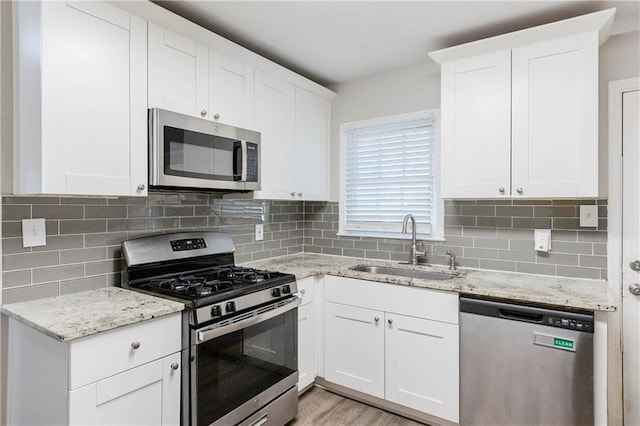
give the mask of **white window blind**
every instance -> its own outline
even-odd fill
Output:
[[[437,113],[430,111],[392,117],[388,119],[348,124],[344,130],[346,141],[344,179],[342,231],[369,231],[375,233],[400,233],[403,219],[410,212],[417,221],[419,234],[432,234],[434,223],[435,195],[434,188],[435,150],[437,146]]]

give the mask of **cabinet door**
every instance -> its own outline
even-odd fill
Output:
[[[386,331],[386,399],[408,407],[458,423],[459,413],[458,393],[459,389],[458,350],[458,326],[451,324],[387,313],[385,325]]]
[[[147,94],[146,21],[109,4],[97,2],[30,2],[17,6],[19,73],[17,121],[18,144],[16,148],[17,174],[16,193],[48,193],[104,195],[147,195],[144,187],[147,181],[147,124],[146,101]],[[42,57],[33,57],[34,48]]]
[[[510,77],[510,51],[505,50],[499,52],[451,62],[442,65],[442,110],[441,149],[442,197],[447,198],[496,198],[509,196],[510,182],[510,104],[511,100]]]
[[[69,425],[129,425],[133,424],[178,425],[180,421],[180,352],[132,369],[100,381],[69,392]]]
[[[148,35],[149,87],[148,108],[157,107],[197,117],[209,117],[209,105],[208,48],[195,42],[149,22]]]
[[[243,128],[254,128],[254,72],[253,68],[240,62],[209,49],[209,100],[210,118],[227,124]]]
[[[294,120],[295,116],[295,87],[259,70],[255,70],[255,129],[261,133],[261,190],[254,193],[255,198],[272,199],[293,199],[295,192],[294,176],[295,172]]]
[[[517,197],[598,197],[598,35],[596,31],[513,49],[513,132],[512,147],[513,165],[512,196]]]
[[[316,352],[317,354],[316,335],[315,303],[308,303],[299,307],[298,312],[298,366],[299,374],[298,389],[302,390],[314,382],[317,373]]]
[[[296,199],[319,201],[328,200],[328,173],[329,163],[328,155],[329,121],[329,103],[321,98],[300,88],[296,88],[295,147],[295,156],[296,178],[295,183]]]
[[[384,367],[384,312],[327,302],[325,306],[325,358],[326,366],[325,377],[328,381],[381,398],[385,398]]]

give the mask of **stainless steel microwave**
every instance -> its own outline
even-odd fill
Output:
[[[193,117],[157,108],[149,109],[149,184],[151,188],[164,189],[215,190],[241,191],[260,190],[260,133],[200,118]]]

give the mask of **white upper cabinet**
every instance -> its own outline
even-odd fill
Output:
[[[441,143],[442,167],[442,197],[447,198],[549,198],[598,197],[598,47],[608,37],[615,10],[611,9],[430,53],[433,58],[442,64],[442,139]]]
[[[149,95],[148,104],[149,108],[157,107],[184,114],[217,121],[243,128],[253,128],[254,88],[254,79],[253,68],[213,50],[204,45],[149,22]]]
[[[56,2],[14,2],[16,89],[15,93],[16,141],[14,152],[14,192],[19,194],[146,195],[147,175],[147,50],[146,21],[105,2]]]
[[[509,195],[510,181],[510,155],[511,53],[506,50],[442,64],[442,109],[441,124],[442,193],[445,198],[473,197],[493,197]]]
[[[328,155],[330,111],[330,104],[324,99],[301,88],[296,88],[295,143],[295,165],[296,169],[295,184],[295,198],[307,201],[323,201],[328,199],[329,163]]]
[[[204,46],[149,22],[148,35],[149,89],[148,104],[149,108],[157,107],[188,115],[205,117],[208,115],[209,103],[208,47]]]
[[[255,129],[261,133],[261,162],[260,167],[261,191],[254,191],[255,198],[272,199],[292,199],[294,188],[292,180],[292,170],[295,170],[294,162],[295,146],[295,86],[256,69],[255,76]]]
[[[512,150],[513,166],[511,195],[527,197],[598,197],[598,37],[597,32],[593,31],[550,41],[512,49]]]
[[[233,126],[254,129],[254,69],[250,66],[214,51],[210,49],[209,54],[209,102],[210,118]]]
[[[320,201],[328,199],[328,165],[329,101],[298,87],[292,85],[256,69],[255,128],[262,134],[261,145],[261,190],[254,193],[255,198],[290,200]]]

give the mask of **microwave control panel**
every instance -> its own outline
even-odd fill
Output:
[[[246,162],[247,166],[246,175],[246,181],[251,182],[258,182],[258,144],[246,142],[246,146],[247,158]]]

